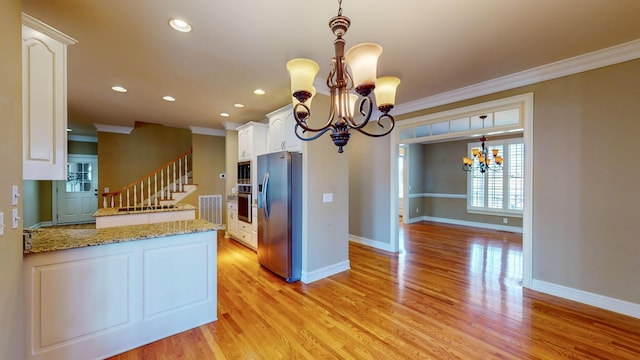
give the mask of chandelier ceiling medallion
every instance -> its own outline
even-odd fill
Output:
[[[331,102],[328,119],[323,127],[315,128],[309,125],[311,98],[315,95],[314,80],[319,70],[318,64],[311,60],[298,58],[289,61],[286,66],[290,75],[293,100],[293,110],[296,122],[295,133],[298,138],[305,141],[314,140],[331,130],[330,136],[341,154],[351,135],[349,131],[354,130],[372,137],[381,137],[390,133],[395,125],[395,119],[388,112],[394,107],[396,90],[401,80],[396,77],[389,76],[376,79],[376,71],[378,58],[382,52],[382,47],[374,43],[361,43],[351,48],[344,55],[345,41],[343,37],[350,25],[350,19],[342,14],[341,0],[339,0],[338,15],[330,19],[329,26],[336,37],[334,42],[335,54],[330,72],[326,82],[329,89]],[[373,102],[370,95],[374,91],[377,108],[382,114],[377,118],[377,125],[382,128],[381,132],[369,132],[364,129],[372,116]],[[354,109],[358,110],[362,118],[358,121],[354,119]],[[359,97],[350,90],[355,90]],[[309,136],[305,133],[316,133]],[[347,63],[351,72],[346,68]]]
[[[494,165],[492,163],[488,148],[484,143],[488,140],[484,135],[480,138],[481,144],[481,148],[472,148],[472,154],[473,158],[463,157],[463,162],[462,169],[468,172],[477,169],[482,173],[484,173],[488,170],[497,171],[502,171],[503,158],[498,155],[500,149],[492,148],[492,153]],[[479,116],[483,121],[487,116],[485,115]]]

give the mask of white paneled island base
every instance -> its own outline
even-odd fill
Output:
[[[215,230],[64,250],[30,254],[24,258],[26,311],[25,342],[27,359],[102,359],[200,325],[217,320],[217,240]]]

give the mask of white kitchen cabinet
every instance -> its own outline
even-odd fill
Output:
[[[254,160],[259,155],[266,153],[268,138],[268,125],[260,123],[250,122],[237,128],[238,134],[238,161],[249,161]]]
[[[237,202],[228,201],[227,218],[227,237],[231,236],[236,238],[238,231],[238,213]]]
[[[296,122],[293,113],[293,105],[288,105],[267,115],[269,122],[269,152],[274,152],[286,150],[296,152],[300,152],[302,148],[301,143],[302,142],[295,134],[295,128]]]
[[[22,39],[23,119],[23,179],[36,180],[66,180],[67,146],[67,46],[78,42],[72,38],[23,13]]]

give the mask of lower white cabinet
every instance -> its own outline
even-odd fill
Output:
[[[80,248],[25,255],[23,263],[25,291],[25,359],[67,360],[72,359],[103,359],[183,331],[217,320],[217,256],[216,231],[210,231]]]
[[[248,223],[238,219],[237,202],[228,202],[228,213],[227,236],[239,241],[243,244],[254,250],[257,250],[257,208],[252,206],[252,213],[253,223]]]

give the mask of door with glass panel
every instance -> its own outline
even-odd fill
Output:
[[[57,218],[57,224],[82,223],[95,221],[93,215],[97,210],[98,199],[97,194],[97,156],[93,155],[69,155],[67,166],[67,181],[56,181],[57,213],[53,215]]]

